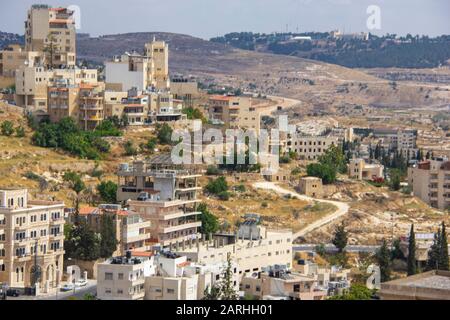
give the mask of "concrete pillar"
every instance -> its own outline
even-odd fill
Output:
[[[192,248],[193,240],[191,237],[189,240],[189,248],[191,249]]]
[[[176,251],[179,251],[179,244],[178,239],[175,244]]]
[[[88,279],[88,273],[89,272],[85,271],[83,273],[83,279],[86,280]]]
[[[185,248],[185,243],[187,242],[183,241],[182,242],[182,249],[184,252]]]

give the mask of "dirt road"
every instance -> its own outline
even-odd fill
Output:
[[[253,182],[253,187],[261,189],[272,190],[278,193],[283,194],[289,194],[293,197],[311,202],[315,201],[324,203],[328,203],[333,205],[337,207],[337,210],[333,213],[322,218],[312,223],[300,230],[294,234],[294,239],[305,235],[310,232],[331,222],[346,214],[349,210],[349,206],[347,203],[336,201],[320,199],[313,198],[305,195],[302,195],[296,192],[283,188],[272,182]]]

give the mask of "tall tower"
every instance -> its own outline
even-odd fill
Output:
[[[45,51],[46,55],[46,60],[51,67],[70,66],[74,66],[76,62],[76,33],[74,17],[74,12],[66,8],[53,8],[47,5],[33,5],[29,11],[25,23],[25,49],[28,51]]]
[[[168,45],[163,41],[157,41],[153,37],[153,41],[145,45],[146,56],[150,58],[152,62],[151,65],[151,80],[154,86],[158,89],[164,90],[170,87],[169,73],[168,60]]]

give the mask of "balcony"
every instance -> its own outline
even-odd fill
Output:
[[[103,119],[103,117],[97,116],[85,116],[83,120],[88,121],[102,121]]]
[[[60,233],[54,234],[50,234],[49,237],[50,240],[62,240],[64,239],[64,235],[61,231]]]
[[[174,226],[164,227],[163,229],[163,233],[167,233],[193,228],[202,226],[200,221],[195,221],[197,222],[192,222],[178,225]]]
[[[195,215],[199,215],[203,213],[201,212],[192,210],[188,210],[184,211],[182,210],[176,211],[178,212],[163,215],[162,218],[164,220],[169,220],[182,217],[186,217]]]
[[[102,105],[88,104],[84,104],[86,105],[82,105],[81,108],[83,110],[103,110],[103,106]]]
[[[152,238],[151,237],[150,233],[143,233],[141,234],[140,234],[132,236],[125,235],[124,238],[124,242],[129,243],[141,241],[144,241],[150,238]]]
[[[18,262],[24,262],[29,261],[31,260],[31,256],[30,253],[26,253],[24,254],[19,256],[15,256],[15,260]]]
[[[56,218],[51,218],[50,220],[50,224],[53,225],[61,224],[65,223],[64,217],[60,216],[62,217]]]

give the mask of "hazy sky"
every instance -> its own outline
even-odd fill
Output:
[[[390,33],[403,34],[427,34],[432,36],[450,33],[450,0],[444,0],[54,0],[0,0],[0,30],[23,34],[26,11],[32,3],[46,3],[54,6],[61,5],[78,5],[81,10],[81,28],[78,32],[88,33],[96,35],[144,31],[162,31],[188,34],[206,39],[215,36],[235,31],[271,32],[288,30],[293,32],[300,31],[327,31],[338,28],[346,32],[369,31],[366,26],[368,15],[365,11],[369,5],[378,5],[381,10],[381,29],[372,33],[381,34]]]

